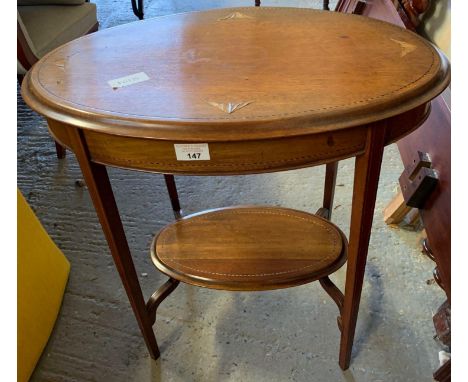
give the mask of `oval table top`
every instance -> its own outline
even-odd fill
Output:
[[[250,7],[223,9],[177,14],[127,24],[97,32],[75,40],[55,50],[40,60],[27,75],[22,88],[24,99],[34,109],[49,118],[88,129],[124,136],[187,140],[240,140],[303,135],[345,128],[384,119],[412,109],[429,101],[441,92],[449,83],[449,65],[445,56],[424,39],[411,32],[390,24],[360,16],[307,9],[287,8]]]

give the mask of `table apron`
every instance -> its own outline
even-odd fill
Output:
[[[363,152],[366,138],[366,128],[360,127],[329,133],[324,133],[305,136],[245,141],[221,142],[207,142],[210,160],[177,160],[175,148],[175,144],[186,144],[191,142],[172,141],[126,137],[119,137],[85,130],[84,134],[90,154],[92,160],[102,164],[153,172],[172,174],[223,175],[234,174],[244,174],[284,170],[312,166],[353,156]]]
[[[157,173],[195,175],[232,175],[261,173],[304,168],[337,161],[362,154],[365,149],[367,129],[376,128],[383,123],[387,126],[386,131],[385,144],[391,143],[414,130],[426,119],[430,109],[429,103],[407,112],[372,125],[365,125],[293,137],[287,137],[238,141],[208,141],[209,160],[178,160],[174,144],[203,143],[199,141],[195,142],[124,136],[86,129],[82,129],[91,161],[109,166]],[[68,138],[68,130],[76,127],[49,119],[49,130],[56,140],[73,151],[75,151]]]

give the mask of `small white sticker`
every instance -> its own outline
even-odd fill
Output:
[[[177,160],[182,161],[209,160],[210,160],[209,147],[207,143],[199,143],[197,144],[174,144],[175,151]]]
[[[143,72],[139,72],[134,74],[119,78],[111,80],[108,81],[108,84],[113,88],[119,88],[131,85],[142,82],[148,80],[149,80],[149,78],[147,74]]]

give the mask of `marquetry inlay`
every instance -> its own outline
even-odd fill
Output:
[[[247,15],[246,15],[240,12],[234,12],[224,17],[218,19],[218,21],[233,19],[251,19],[254,17]]]
[[[229,114],[233,113],[233,112],[242,108],[252,103],[252,101],[243,102],[237,103],[228,102],[227,104],[208,101],[209,104]]]
[[[416,49],[416,46],[403,41],[398,40],[391,38],[391,40],[397,43],[401,46],[402,49],[400,54],[401,58],[410,53]]]

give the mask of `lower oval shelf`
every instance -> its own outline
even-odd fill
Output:
[[[342,231],[328,220],[312,214],[287,208],[256,206],[238,206],[206,211],[188,216],[165,227],[157,236],[152,245],[151,254],[154,264],[160,271],[173,278],[192,285],[216,289],[231,290],[265,290],[289,287],[314,281],[332,273],[338,269],[347,261],[347,240]]]

